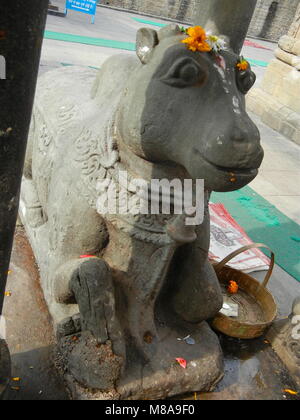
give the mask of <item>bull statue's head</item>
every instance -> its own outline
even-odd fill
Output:
[[[204,179],[206,189],[214,191],[228,191],[241,188],[255,178],[263,158],[263,151],[260,145],[259,131],[247,114],[245,108],[245,95],[255,82],[255,76],[247,62],[245,68],[239,65],[241,58],[228,49],[205,51],[194,51],[181,41],[188,38],[177,25],[170,25],[158,31],[145,28],[139,30],[137,36],[137,54],[141,62],[131,76],[120,107],[118,125],[123,142],[138,156],[149,161],[171,166],[178,165],[191,179]]]

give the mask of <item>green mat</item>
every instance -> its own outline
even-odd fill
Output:
[[[249,187],[246,187],[240,190],[228,193],[213,193],[211,200],[215,203],[219,202],[223,204],[233,217],[243,228],[254,242],[262,242],[269,246],[275,254],[277,264],[293,277],[300,282],[300,226],[282,213],[275,207]],[[267,251],[261,250],[268,255]]]
[[[119,41],[105,39],[101,38],[97,38],[78,35],[68,34],[50,31],[45,31],[44,37],[47,39],[76,43],[85,44],[104,47],[122,49],[124,50],[135,51],[136,47],[135,48],[135,43]]]
[[[166,24],[160,23],[152,21],[139,18],[133,17],[132,18],[132,19],[140,23],[147,24],[160,27],[164,27],[168,25]]]
[[[263,67],[267,67],[269,63],[264,61],[253,59],[246,58],[247,60],[251,65]]]
[[[49,39],[67,42],[84,44],[98,46],[103,47],[120,49],[132,51],[136,51],[136,45],[135,43],[104,39],[102,38],[89,37],[85,36],[70,34],[63,33],[50,31],[45,31],[44,38]],[[265,67],[267,67],[268,63],[263,61],[251,59],[247,59],[251,65]],[[139,21],[142,23],[149,23],[152,21],[147,21],[143,19],[132,18]],[[161,24],[153,22],[151,24],[155,24],[158,26],[165,26],[165,24]]]

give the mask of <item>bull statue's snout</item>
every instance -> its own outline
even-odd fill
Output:
[[[224,118],[224,112],[222,121],[215,125],[211,123],[209,132],[206,135],[205,141],[203,141],[203,131],[200,130],[200,136],[194,137],[193,144],[189,151],[185,151],[184,165],[192,178],[200,179],[204,179],[206,188],[213,191],[231,191],[243,187],[253,180],[256,176],[263,159],[264,153],[260,143],[260,134],[258,129],[245,111],[240,110],[235,118]],[[227,120],[231,120],[230,124]]]
[[[258,129],[245,112],[244,115],[236,119],[230,128],[228,150],[228,154],[225,150],[223,157],[224,157],[223,166],[227,166],[231,168],[240,169],[258,169],[262,162],[264,154],[260,142],[260,134]]]

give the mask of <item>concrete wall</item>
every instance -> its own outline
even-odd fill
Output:
[[[258,0],[257,5],[249,30],[249,35],[269,39],[277,42],[281,36],[286,33],[293,20],[298,4],[299,6],[300,0]],[[193,13],[195,4],[199,0],[102,0],[102,3],[117,7],[152,15],[170,18],[181,21],[193,22]]]
[[[286,34],[294,18],[296,10],[300,2],[300,0],[258,0],[257,5],[249,30],[249,35],[269,39],[277,42],[282,35]]]
[[[105,4],[109,4],[109,5],[123,8],[148,14],[170,18],[174,19],[181,20],[191,21],[193,13],[194,5],[197,0],[108,0],[102,2]]]

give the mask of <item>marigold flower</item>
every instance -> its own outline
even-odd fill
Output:
[[[236,294],[238,292],[239,288],[238,284],[234,281],[229,281],[229,285],[228,285],[227,289],[230,294]]]
[[[181,41],[186,44],[187,44],[188,49],[194,52],[196,51],[205,52],[209,52],[213,49],[212,48],[207,41],[209,39],[208,38],[204,29],[200,26],[196,26],[194,27],[188,28],[187,33],[189,37]]]
[[[237,67],[240,71],[244,71],[248,69],[249,68],[249,64],[246,60],[242,59],[238,64],[237,62]]]

